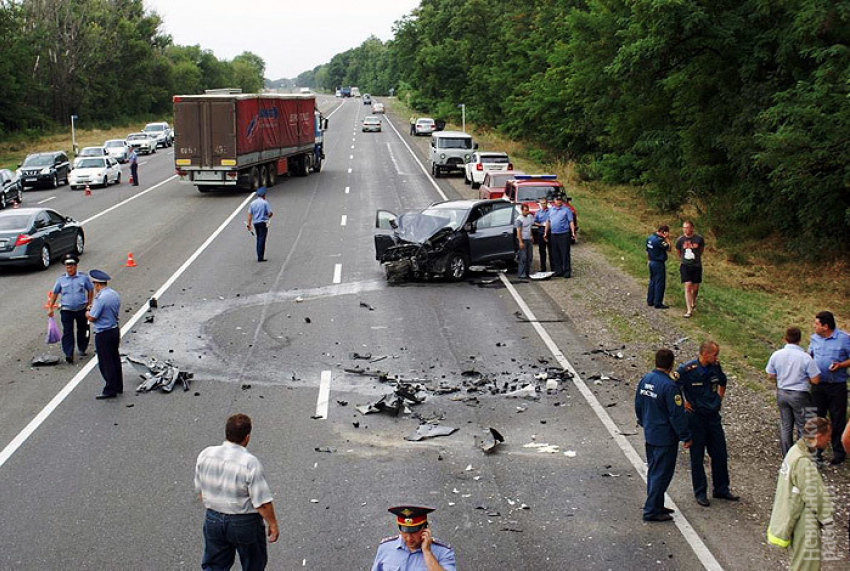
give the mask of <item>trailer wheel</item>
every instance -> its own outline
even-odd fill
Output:
[[[260,168],[260,186],[264,187],[268,187],[268,170],[266,165],[262,165]]]
[[[320,156],[316,161],[314,165],[313,170],[315,172],[320,172],[322,167],[322,159]]]
[[[256,192],[260,185],[260,176],[259,171],[256,167],[252,167],[250,174],[251,180],[251,184],[250,188],[251,192]]]
[[[305,177],[309,175],[310,170],[310,166],[306,155],[300,155],[297,160],[297,171],[299,176]]]
[[[276,183],[276,163],[270,163],[267,167],[268,187],[273,187]]]

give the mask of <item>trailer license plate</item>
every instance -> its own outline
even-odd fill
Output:
[[[199,171],[195,173],[194,180],[217,181],[221,180],[221,173],[214,171]]]

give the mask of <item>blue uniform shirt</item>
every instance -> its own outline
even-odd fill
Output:
[[[545,225],[546,221],[549,220],[550,213],[550,209],[548,206],[545,210],[539,209],[534,215],[534,223],[541,225]]]
[[[649,261],[662,262],[666,262],[668,254],[667,254],[670,247],[668,243],[661,238],[658,234],[654,233],[647,238],[646,249]]]
[[[65,273],[57,279],[53,289],[53,294],[61,294],[61,309],[78,311],[86,308],[88,298],[86,293],[93,290],[93,285],[86,273],[78,272],[72,277]]]
[[[695,412],[705,415],[717,414],[721,407],[721,398],[718,392],[718,387],[726,387],[727,379],[719,364],[703,366],[696,359],[680,366],[678,372],[680,377],[678,382],[683,392],[685,397],[692,406]]]
[[[772,354],[765,369],[768,374],[776,375],[777,388],[781,390],[808,392],[810,388],[810,379],[821,374],[814,360],[799,345],[788,343],[781,349]]]
[[[667,446],[674,445],[679,441],[686,442],[691,440],[691,436],[680,390],[668,374],[657,369],[643,376],[638,386],[635,399],[635,408],[638,424],[644,428],[646,443],[657,446]]]
[[[401,536],[383,540],[378,547],[376,555],[371,571],[428,571],[421,548],[413,552],[409,551]],[[436,539],[432,539],[431,551],[438,562],[445,571],[456,571],[456,565],[454,549]]]
[[[572,210],[568,206],[564,205],[562,207],[552,206],[549,207],[549,220],[551,233],[555,234],[570,233],[570,224],[573,220]]]
[[[136,164],[137,164],[137,158],[138,156],[134,146],[130,152],[129,157],[128,155],[128,160],[131,165]]]
[[[830,337],[824,338],[817,334],[812,334],[810,340],[809,353],[815,361],[820,371],[820,383],[846,383],[848,379],[848,369],[839,369],[834,372],[829,372],[829,366],[834,362],[841,362],[850,358],[850,335],[837,328]]]
[[[268,222],[271,211],[269,203],[265,200],[259,197],[252,201],[249,207],[249,211],[252,217],[252,223],[256,224],[259,223]]]
[[[92,325],[95,333],[99,333],[117,327],[119,322],[120,302],[119,294],[113,289],[106,287],[96,294],[91,308],[89,312],[90,316],[94,318]]]

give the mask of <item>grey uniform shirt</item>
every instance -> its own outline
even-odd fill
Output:
[[[226,441],[222,445],[208,447],[198,455],[195,472],[195,491],[201,494],[205,507],[226,514],[244,514],[257,513],[257,508],[274,500],[265,477],[262,465],[258,459],[241,445]]]

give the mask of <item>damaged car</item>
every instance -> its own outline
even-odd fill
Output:
[[[377,211],[375,240],[376,258],[384,266],[388,281],[394,283],[410,279],[424,279],[442,277],[456,281],[465,278],[471,266],[505,266],[515,264],[517,245],[514,228],[516,211],[513,205],[503,200],[453,200],[433,204],[424,210],[409,212],[399,216],[385,210]]]

